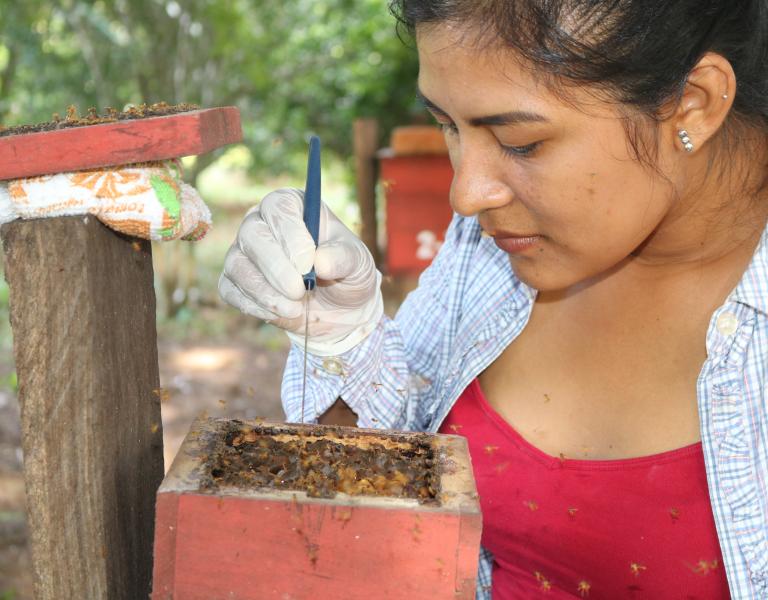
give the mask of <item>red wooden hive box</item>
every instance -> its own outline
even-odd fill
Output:
[[[457,436],[429,435],[439,481],[439,498],[431,505],[413,499],[339,494],[332,498],[308,497],[305,492],[231,487],[207,488],[200,483],[210,478],[212,449],[232,422],[224,419],[200,419],[195,422],[157,493],[153,600],[245,600],[406,599],[410,600],[473,599],[481,530],[481,516],[465,439]],[[290,436],[324,435],[341,436],[346,444],[365,444],[389,440],[399,444],[411,437],[427,435],[311,425],[268,425],[271,430]],[[268,424],[244,421],[245,426],[258,428]]]
[[[440,243],[450,223],[452,212],[449,202],[449,196],[453,173],[448,155],[409,155],[399,156],[381,152],[380,156],[381,176],[386,201],[387,273],[391,275],[417,275],[429,265],[438,247],[431,242],[430,238]]]

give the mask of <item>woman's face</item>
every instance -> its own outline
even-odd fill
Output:
[[[442,25],[423,27],[416,33],[420,59],[419,89],[424,101],[444,129],[455,173],[450,198],[453,209],[461,215],[476,215],[483,230],[494,237],[498,246],[508,252],[513,269],[524,282],[540,290],[561,290],[601,276],[625,261],[631,255],[653,258],[655,233],[672,212],[675,181],[668,176],[675,171],[679,153],[660,145],[656,171],[637,161],[632,152],[617,108],[582,89],[568,89],[568,103],[558,98],[520,66],[511,52],[480,50],[461,44],[462,32]]]

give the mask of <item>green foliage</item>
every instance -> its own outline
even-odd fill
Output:
[[[69,104],[76,104],[83,113],[87,107],[123,106],[128,103],[164,101],[197,103],[203,106],[237,105],[241,110],[247,146],[252,154],[251,168],[279,173],[303,170],[306,138],[313,132],[321,136],[325,147],[345,160],[351,152],[351,123],[356,116],[379,117],[384,136],[393,125],[409,122],[421,112],[415,101],[416,58],[414,50],[403,45],[396,35],[394,21],[382,0],[291,0],[283,3],[252,0],[60,0],[51,3],[38,0],[0,0],[0,123],[7,125],[48,120],[53,112],[63,113]],[[194,164],[192,179],[216,157],[208,155]]]
[[[417,68],[415,51],[400,42],[385,0],[0,0],[0,126],[48,121],[54,112],[63,115],[69,105],[75,105],[83,115],[89,107],[122,107],[143,102],[195,103],[205,107],[235,105],[241,110],[245,145],[227,150],[233,171],[249,170],[258,177],[248,178],[248,187],[236,184],[233,172],[215,182],[206,198],[215,210],[217,201],[254,204],[275,181],[300,185],[306,166],[306,143],[310,134],[320,135],[324,148],[324,186],[329,200],[347,203],[333,208],[343,216],[350,197],[329,185],[332,179],[348,182],[354,118],[375,116],[381,123],[382,143],[393,126],[424,117],[414,97]],[[210,238],[200,248],[200,283],[191,275],[181,276],[181,265],[193,260],[194,249],[184,259],[169,252],[159,273],[158,298],[164,314],[175,317],[182,332],[189,318],[172,296],[181,290],[186,304],[198,282],[206,290],[213,290],[232,232],[218,246]],[[10,349],[7,285],[0,281],[0,354]],[[196,184],[202,171],[226,152],[222,150],[185,162],[185,177]],[[215,248],[216,257],[205,257],[203,248]],[[210,335],[219,334],[216,325]]]
[[[270,130],[281,132],[278,142],[292,146],[304,141],[306,131],[314,131],[322,137],[326,145],[343,157],[351,152],[351,122],[357,116],[374,116],[382,122],[384,131],[399,123],[407,122],[416,108],[415,89],[417,66],[413,50],[404,46],[396,36],[394,23],[381,0],[296,0],[282,4],[285,18],[281,30],[290,33],[289,40],[276,46],[271,59],[277,74],[271,85],[271,96],[265,105],[265,116]]]
[[[14,392],[18,392],[18,380],[16,371],[11,372],[5,379],[4,384],[10,389]]]

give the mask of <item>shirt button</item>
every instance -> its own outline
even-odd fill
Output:
[[[330,358],[323,360],[322,365],[323,369],[327,372],[334,375],[340,375],[344,372],[343,365],[339,359],[335,358]]]
[[[723,312],[717,319],[716,326],[718,330],[722,335],[727,336],[734,334],[739,324],[737,317],[732,312]]]

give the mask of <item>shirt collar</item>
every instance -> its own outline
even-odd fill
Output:
[[[768,316],[768,225],[765,226],[759,243],[748,266],[737,285],[729,297],[730,300],[745,304]]]

